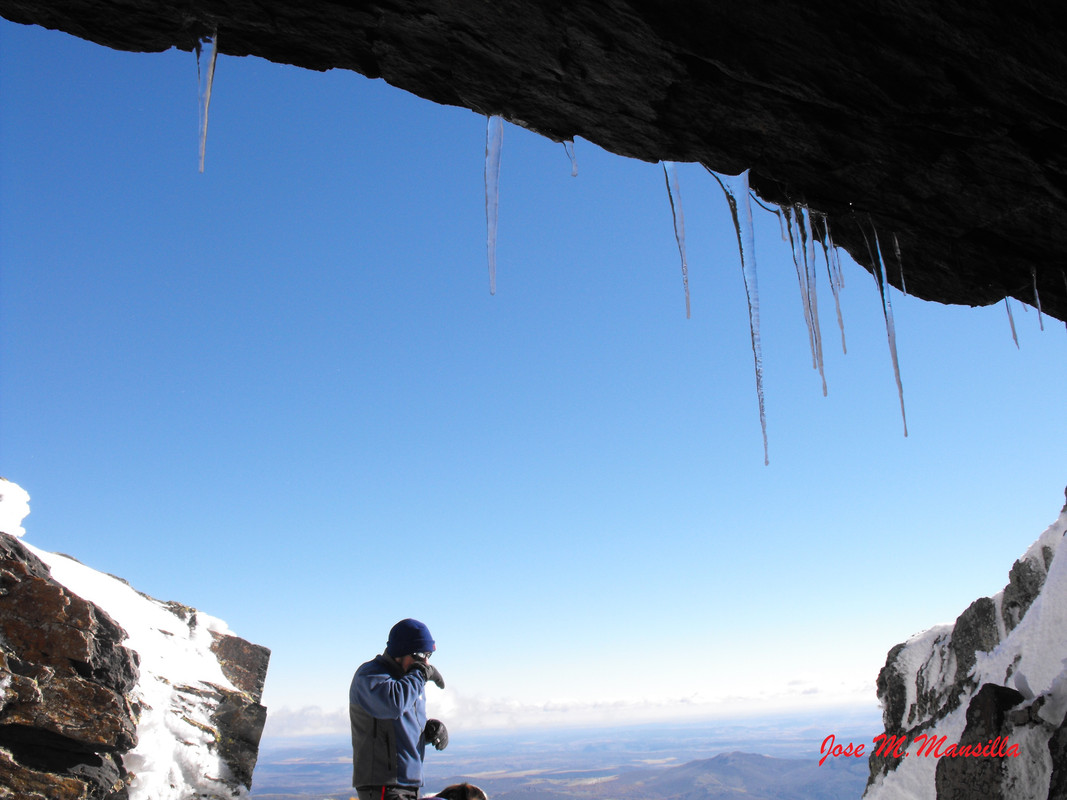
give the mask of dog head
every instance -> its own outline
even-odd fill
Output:
[[[488,796],[483,790],[478,787],[468,783],[462,783],[448,786],[433,797],[445,800],[488,800]]]

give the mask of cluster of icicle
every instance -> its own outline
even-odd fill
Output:
[[[759,306],[752,208],[752,200],[778,217],[783,239],[790,247],[797,274],[804,316],[808,331],[813,367],[819,371],[824,397],[827,392],[817,300],[817,266],[816,241],[821,249],[829,283],[834,299],[843,352],[847,352],[839,293],[844,284],[839,254],[833,243],[828,219],[800,204],[774,208],[763,204],[750,189],[747,170],[736,176],[721,174],[705,167],[721,186],[729,205],[737,237],[743,278],[748,306],[757,395],[764,448],[765,464],[769,464],[759,324]],[[490,115],[487,120],[485,155],[485,203],[487,227],[487,254],[491,295],[496,293],[496,252],[499,211],[500,176],[504,118]],[[873,267],[872,271],[880,297],[900,404],[905,437],[907,425],[886,267],[877,230],[870,223],[873,243],[861,226]],[[686,317],[691,318],[684,217],[676,162],[662,162],[681,265]],[[218,48],[217,29],[209,39],[210,53],[205,77],[200,68],[202,43],[198,40],[195,48],[199,98],[199,172],[204,172],[208,119]],[[571,164],[571,175],[577,177],[578,167],[573,140],[562,143]],[[1040,328],[1044,331],[1036,273],[1033,269],[1034,296]],[[893,242],[902,288],[906,292],[899,244],[894,234]],[[1018,340],[1009,298],[1005,297],[1005,304],[1013,339],[1018,348]]]
[[[824,265],[834,301],[843,352],[847,352],[839,292],[844,285],[839,253],[833,242],[828,219],[800,204],[775,208],[762,204],[750,188],[748,170],[736,176],[723,175],[706,168],[723,190],[730,209],[735,229],[748,308],[757,397],[764,449],[764,464],[769,464],[760,334],[759,303],[752,204],[753,200],[778,217],[784,241],[789,245],[796,270],[814,368],[819,372],[823,394],[827,394],[817,296],[817,275]],[[485,157],[485,198],[487,225],[487,246],[491,294],[496,291],[496,253],[503,118],[490,115],[487,126]],[[873,271],[882,306],[891,358],[899,396],[905,437],[907,427],[888,280],[879,237],[872,223],[873,243],[868,239]],[[662,165],[680,259],[687,319],[691,316],[684,218],[677,164],[663,161]],[[572,176],[578,175],[573,140],[563,144],[572,166]],[[893,236],[895,256],[900,267],[900,247]],[[822,250],[821,264],[816,250]]]
[[[819,372],[824,397],[827,393],[817,295],[817,278],[820,266],[816,248],[818,243],[834,300],[843,353],[847,351],[839,291],[845,286],[839,253],[833,242],[828,219],[799,204],[776,208],[762,204],[750,189],[748,170],[734,176],[719,174],[705,167],[723,190],[730,209],[737,237],[742,273],[748,306],[757,395],[764,448],[765,464],[769,463],[759,322],[759,304],[752,206],[752,199],[778,217],[783,241],[789,245],[796,271],[814,369]],[[874,244],[871,253],[875,279],[881,299],[891,357],[900,401],[904,432],[907,437],[907,426],[897,352],[895,330],[884,261],[877,234],[872,225]],[[690,315],[690,305],[684,223],[676,163],[664,162],[663,167],[681,262],[687,319]],[[895,250],[899,266],[900,252],[894,236]]]

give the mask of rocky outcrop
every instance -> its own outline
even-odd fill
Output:
[[[1067,547],[1060,547],[1067,529],[1067,505],[1058,518],[1011,568],[1007,587],[994,597],[977,600],[951,624],[931,629],[892,649],[876,683],[887,737],[871,754],[867,800],[883,800],[902,796],[936,798],[940,800],[1041,800],[1067,797]]]
[[[1067,54],[1060,8],[1051,2],[1018,8],[991,0],[909,0],[872,4],[819,0],[799,4],[578,0],[563,3],[520,0],[383,0],[350,4],[323,1],[238,3],[203,0],[0,0],[0,15],[16,22],[43,25],[118,49],[138,51],[189,50],[216,32],[221,54],[252,55],[312,69],[348,68],[433,101],[500,116],[559,141],[582,137],[618,154],[650,161],[691,161],[728,174],[751,168],[751,184],[768,202],[802,203],[828,216],[835,240],[869,269],[876,260],[873,233],[879,232],[890,282],[921,298],[978,306],[1012,296],[1066,321],[1067,187]]]
[[[207,800],[238,797],[250,786],[267,709],[260,704],[270,651],[232,635],[222,622],[181,604],[160,602],[139,593],[117,578],[96,572],[65,556],[42,552],[5,533],[0,533],[0,797],[36,800],[180,800],[191,796]],[[1,513],[0,523],[12,527]]]
[[[129,776],[120,758],[136,744],[136,710],[130,696],[139,675],[137,654],[122,645],[127,633],[105,612],[71,592],[51,578],[48,567],[13,537],[0,533],[0,691],[0,797],[42,798],[125,797]]]

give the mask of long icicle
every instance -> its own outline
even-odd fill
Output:
[[[1005,297],[1004,300],[1012,336],[1014,342],[1018,350],[1019,348],[1019,344],[1015,325],[1011,308],[1009,297]]]
[[[769,464],[769,455],[765,408],[760,330],[758,285],[756,263],[754,226],[750,199],[749,174],[748,169],[736,176],[720,175],[708,169],[724,191],[732,216],[737,236],[743,279],[749,312],[750,332],[755,371],[756,387],[765,458],[765,466]],[[744,204],[739,210],[739,200]]]
[[[819,321],[817,299],[817,285],[815,264],[814,231],[809,210],[803,206],[800,218],[802,223],[800,230],[802,243],[804,247],[804,259],[805,277],[810,313],[813,324],[813,335],[818,369],[822,383],[823,396],[827,396],[827,392],[821,335],[821,326]]]
[[[687,319],[691,317],[687,259],[685,244],[684,216],[681,203],[680,189],[677,172],[677,165],[673,162],[662,162],[667,190],[672,214],[676,239],[680,255]]]
[[[487,122],[485,157],[485,199],[487,226],[487,253],[491,295],[495,295],[496,287],[496,253],[499,201],[499,185],[503,129],[503,119],[499,116],[490,116]]]
[[[790,206],[785,211],[786,226],[791,250],[797,275],[804,316],[809,336],[809,345],[812,356],[812,367],[822,373],[817,344],[816,321],[813,317],[811,301],[809,295],[808,271],[806,266],[807,256],[807,247],[803,227],[803,219],[797,212],[797,206]],[[826,395],[825,379],[823,376],[823,391]]]
[[[839,263],[835,272],[833,264],[836,259],[832,259],[831,252],[833,245],[830,235],[829,220],[824,214],[821,218],[824,230],[819,239],[823,250],[827,271],[828,282],[834,299],[837,319],[840,331],[843,354],[847,354],[845,331],[840,301],[840,290],[843,284],[840,275],[840,268]],[[815,231],[813,226],[813,236]]]
[[[876,261],[872,253],[873,269],[883,308],[888,340],[901,409],[905,438],[908,434],[904,401],[896,344],[895,327],[886,272],[877,232],[872,220],[871,224],[875,242]]]
[[[199,148],[199,172],[203,174],[205,166],[206,144],[208,125],[208,115],[211,98],[214,74],[218,49],[218,35],[216,30],[212,37],[212,45],[207,69],[206,86],[203,92],[201,101]],[[196,50],[197,58],[198,84],[200,80],[199,58],[200,47],[198,41]]]

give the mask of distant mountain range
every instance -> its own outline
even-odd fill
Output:
[[[465,779],[482,787],[493,800],[681,800],[855,800],[862,795],[868,774],[867,759],[830,760],[820,767],[816,758],[787,759],[734,751],[676,766],[624,766],[587,769],[561,768],[498,770],[472,775],[459,775],[439,781],[443,785]],[[285,763],[261,764],[263,790],[253,790],[254,800],[339,800],[353,796],[351,790],[333,786],[331,791],[321,784],[326,774],[337,775],[338,762],[349,758],[344,752],[318,759],[290,759]],[[428,790],[440,788],[434,783]]]

